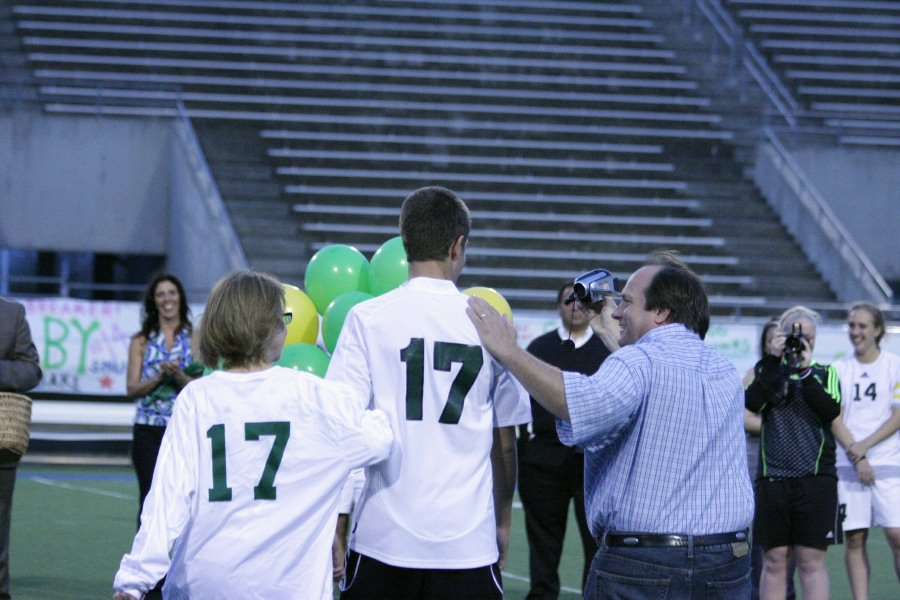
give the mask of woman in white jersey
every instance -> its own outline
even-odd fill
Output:
[[[880,342],[885,333],[884,317],[878,308],[865,302],[852,306],[847,319],[848,336],[854,349],[854,354],[835,363],[840,379],[842,396],[841,417],[833,422],[832,428],[839,445],[837,463],[839,502],[845,514],[843,525],[846,545],[845,562],[854,599],[868,598],[869,564],[866,547],[868,528],[875,526],[883,527],[893,554],[895,570],[900,580],[900,433],[900,357],[880,349]]]
[[[114,584],[116,600],[139,598],[167,573],[163,597],[169,599],[206,598],[253,599],[282,598],[331,599],[331,546],[335,529],[340,489],[351,469],[378,462],[389,455],[393,437],[385,413],[365,410],[367,401],[346,387],[303,372],[271,365],[280,355],[291,315],[284,312],[284,287],[271,276],[244,270],[223,277],[212,290],[199,328],[197,348],[207,364],[222,362],[224,369],[188,384],[180,394],[162,446],[142,516],[142,524],[130,553],[123,557]]]

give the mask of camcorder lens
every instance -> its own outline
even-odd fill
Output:
[[[612,296],[618,300],[618,294],[616,291],[616,280],[608,270],[602,269],[596,269],[576,277],[573,283],[573,292],[566,301],[567,304],[576,301],[589,305],[593,305],[602,302],[605,296]]]

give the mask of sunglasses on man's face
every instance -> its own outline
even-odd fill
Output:
[[[284,312],[283,315],[283,320],[285,325],[289,325],[292,321],[292,312]]]

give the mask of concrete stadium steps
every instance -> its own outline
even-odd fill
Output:
[[[868,118],[900,114],[900,61],[897,56],[897,48],[900,43],[900,4],[893,2],[860,1],[848,2],[745,0],[728,0],[727,5],[733,15],[795,95],[808,109],[824,113],[864,115]]]
[[[474,209],[547,215],[549,221],[558,221],[560,215],[574,215],[589,214],[607,218],[606,222],[611,223],[617,219],[632,217],[632,224],[670,219],[676,219],[679,226],[689,225],[708,228],[710,220],[701,210],[701,200],[682,198],[643,197],[638,195],[620,196],[593,194],[552,194],[541,191],[490,192],[468,186],[459,188],[468,205]],[[329,206],[328,214],[339,214],[352,211],[355,206],[378,206],[393,210],[395,218],[401,201],[411,190],[407,187],[379,188],[372,186],[342,187],[333,186],[291,185],[286,191],[295,201],[295,213],[315,214],[315,210],[306,209],[306,205]]]
[[[683,155],[676,160],[677,171],[683,175],[688,183],[687,192],[699,198],[704,198],[702,211],[712,222],[707,234],[726,238],[727,242],[723,250],[740,258],[742,268],[755,276],[754,290],[769,297],[788,296],[800,297],[807,295],[809,299],[833,299],[833,294],[804,252],[773,213],[759,191],[750,180],[742,176],[741,166],[726,154],[703,157]]]
[[[167,107],[181,101],[192,116],[204,118],[216,117],[251,120],[264,120],[275,114],[278,121],[304,123],[325,121],[340,124],[378,124],[372,114],[403,115],[404,119],[424,121],[450,121],[465,119],[470,127],[501,130],[518,128],[520,121],[525,123],[525,129],[547,128],[559,130],[579,129],[585,121],[591,121],[599,134],[616,134],[635,137],[659,136],[677,139],[729,139],[730,135],[717,129],[718,116],[690,110],[655,109],[642,106],[628,107],[547,98],[544,105],[533,104],[529,101],[517,102],[513,99],[501,104],[487,101],[483,95],[457,101],[445,94],[446,102],[427,99],[392,99],[366,93],[364,97],[292,95],[254,95],[238,93],[152,90],[106,86],[39,85],[39,92],[46,101],[62,105],[108,103],[114,105]],[[625,100],[626,104],[636,105],[632,100]]]
[[[252,124],[206,120],[194,120],[194,126],[245,253],[252,268],[270,273],[289,283],[300,285],[308,256],[308,244],[302,237],[288,205],[282,197],[281,187],[272,175],[272,168],[258,134],[258,127]]]
[[[110,0],[93,2],[89,8],[70,2],[19,2],[15,9],[25,31],[32,35],[59,35],[62,39],[86,32],[125,41],[137,35],[159,43],[217,43],[266,45],[255,50],[259,55],[269,55],[289,49],[301,54],[304,46],[321,49],[335,46],[399,48],[406,45],[422,48],[447,47],[502,50],[502,43],[517,51],[513,44],[553,41],[556,53],[566,53],[568,47],[584,47],[587,53],[629,56],[629,50],[660,41],[658,37],[647,31],[651,24],[640,16],[640,8],[625,3],[543,2],[476,2],[445,4],[434,2],[370,2],[354,5],[334,5],[322,2],[230,2],[208,3],[188,1],[164,2],[118,2]],[[654,49],[649,55],[667,57],[666,50]],[[430,43],[420,43],[430,33]]]
[[[560,280],[601,265],[624,277],[640,265],[647,252],[660,247],[678,248],[708,284],[716,311],[762,310],[787,292],[767,285],[772,271],[742,253],[761,235],[783,234],[776,225],[760,226],[759,199],[743,192],[737,201],[716,184],[742,180],[742,165],[735,162],[733,121],[724,123],[716,93],[704,92],[667,33],[640,2],[605,2],[480,0],[449,5],[439,0],[373,0],[365,3],[138,0],[20,0],[12,3],[11,12],[47,112],[176,116],[176,101],[189,112],[251,265],[299,285],[309,256],[330,242],[355,245],[368,255],[397,233],[398,208],[404,196],[421,185],[440,184],[456,189],[472,209],[475,222],[467,272],[460,284],[496,286],[516,308],[546,309]]]
[[[685,67],[672,63],[673,52],[655,46],[659,37],[647,32],[652,22],[639,16],[640,9],[629,4],[567,3],[470,3],[447,8],[431,3],[371,3],[367,5],[228,3],[226,14],[215,5],[190,2],[141,3],[108,1],[86,5],[70,2],[21,2],[14,7],[23,41],[46,98],[61,104],[84,102],[101,92],[104,102],[118,104],[182,102],[195,114],[327,111],[336,116],[371,111],[402,111],[406,116],[469,115],[478,120],[491,115],[520,120],[537,118],[550,122],[597,120],[648,128],[682,123],[682,129],[709,129],[719,118],[702,110],[709,102],[692,92],[693,85],[681,77]]]
[[[686,236],[701,238],[711,225],[711,220],[704,218],[655,217],[607,215],[600,213],[590,206],[585,206],[578,212],[532,212],[523,210],[501,211],[480,209],[478,203],[472,202],[470,206],[473,222],[483,229],[510,227],[514,229],[513,236],[525,239],[525,234],[541,232],[558,232],[589,244],[593,233],[632,235],[639,239],[645,236]],[[292,211],[314,223],[358,223],[361,229],[374,225],[397,226],[399,202],[395,201],[386,206],[295,204]],[[712,242],[704,246],[715,247]],[[540,238],[536,235],[531,235],[535,240]]]
[[[115,49],[117,55],[141,54],[145,56],[217,53],[224,59],[241,54],[254,56],[261,65],[283,59],[298,62],[308,59],[353,59],[358,66],[368,60],[383,64],[385,57],[365,52],[390,50],[390,64],[452,62],[479,72],[507,59],[528,60],[530,70],[541,66],[533,60],[542,56],[567,57],[592,56],[624,62],[648,62],[647,71],[682,73],[683,69],[663,64],[673,53],[653,46],[660,38],[647,32],[652,23],[631,14],[637,8],[626,4],[605,5],[618,14],[597,16],[600,3],[495,3],[493,8],[481,3],[455,4],[446,8],[423,2],[338,5],[323,3],[257,3],[235,2],[203,5],[197,2],[123,3],[109,0],[87,7],[71,2],[21,2],[14,8],[27,44],[34,46],[74,47],[86,55],[104,49]],[[440,58],[451,51],[460,55],[453,60]],[[476,56],[478,60],[463,60],[467,56]],[[215,13],[222,6],[227,13]],[[78,43],[86,37],[89,43]]]
[[[471,242],[486,246],[524,245],[543,246],[550,249],[564,248],[573,250],[606,246],[620,252],[639,254],[651,245],[662,248],[673,248],[687,254],[700,254],[709,253],[711,248],[721,248],[725,243],[721,238],[691,237],[680,235],[660,236],[606,233],[593,228],[587,233],[560,230],[524,231],[520,229],[485,227],[481,225],[471,233]],[[319,234],[319,238],[326,241],[351,245],[381,243],[397,234],[397,223],[361,226],[357,224],[315,222],[301,225],[302,231],[312,234]]]

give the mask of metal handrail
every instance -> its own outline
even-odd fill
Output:
[[[744,45],[745,55],[742,63],[766,95],[769,100],[776,108],[782,116],[791,126],[795,126],[797,122],[796,112],[800,106],[752,43],[749,39]]]
[[[841,259],[852,268],[854,262],[862,269],[851,269],[873,293],[883,295],[882,301],[889,301],[894,297],[891,288],[864,252],[850,235],[811,181],[782,143],[771,127],[765,126],[762,131],[766,139],[777,154],[780,161],[789,169],[791,178],[798,185],[794,190],[800,198],[801,202],[813,216],[825,235],[838,251]]]
[[[733,54],[739,55],[740,62],[758,85],[781,116],[792,126],[796,125],[800,106],[761,55],[751,40],[745,40],[740,27],[718,0],[694,0],[699,12],[704,16],[711,27],[730,48]]]
[[[233,268],[246,268],[249,264],[230,215],[225,205],[213,175],[202,150],[188,112],[180,99],[176,103],[178,116],[176,129],[187,150],[192,169],[197,183],[201,190],[209,213],[214,216],[223,238],[228,241],[227,250]]]

